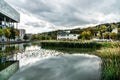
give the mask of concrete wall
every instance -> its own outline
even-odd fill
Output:
[[[14,9],[3,0],[0,0],[0,13],[16,21],[17,22],[21,21],[20,20],[20,14]]]
[[[19,61],[17,61],[5,69],[1,71],[0,72],[0,80],[8,80],[19,68]]]

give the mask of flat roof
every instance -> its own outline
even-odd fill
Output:
[[[6,21],[9,22],[9,21],[12,22],[20,22],[20,14],[13,8],[3,0],[0,0],[0,21],[4,20],[4,17],[6,17]]]

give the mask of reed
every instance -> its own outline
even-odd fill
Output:
[[[103,80],[120,80],[120,47],[116,47],[112,48],[104,48],[100,50],[98,50],[96,51],[96,55],[101,57],[103,61],[102,65],[103,67],[103,72],[102,70],[103,74],[102,73],[103,77]]]

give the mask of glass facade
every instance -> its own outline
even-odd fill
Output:
[[[3,16],[4,17],[5,17],[10,20],[12,20],[12,22],[20,22],[20,14],[14,9],[3,0],[0,0],[0,17],[4,20]]]

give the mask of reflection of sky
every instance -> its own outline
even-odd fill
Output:
[[[23,59],[25,63],[28,59],[28,63],[32,63],[26,66],[21,67],[19,71],[10,78],[9,80],[100,80],[101,76],[101,67],[100,65],[101,59],[95,56],[83,55],[85,54],[81,55],[67,55],[69,54],[65,55],[57,56],[55,57],[45,58],[41,60],[39,58],[41,57],[38,57],[39,53],[38,56],[36,53],[33,55],[37,55],[33,57],[34,56],[28,55],[30,57],[23,58]],[[40,49],[42,52],[46,50],[44,50]],[[51,53],[53,52],[55,51],[51,51]],[[47,53],[47,50],[46,51]]]
[[[22,67],[26,65],[31,64],[35,62],[44,58],[47,58],[51,56],[55,56],[63,54],[62,52],[58,52],[54,50],[49,50],[41,49],[41,47],[37,46],[29,46],[27,47],[26,47],[24,51],[21,52],[21,51],[16,54],[15,54],[8,60],[19,60],[20,64],[20,67]]]

